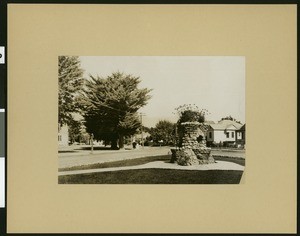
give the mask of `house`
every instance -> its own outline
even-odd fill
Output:
[[[206,125],[215,124],[215,122],[210,120],[205,120],[204,123]]]
[[[236,138],[237,136],[236,140],[237,145],[238,144],[245,145],[246,142],[245,137],[245,123],[240,129],[236,131],[236,135],[237,133]]]
[[[62,125],[58,123],[58,146],[61,147],[69,146],[69,141],[75,141],[70,139],[72,138],[68,135],[70,134],[69,130],[71,126],[69,126],[66,124]],[[83,119],[82,115],[81,115],[78,113],[71,113],[72,119],[76,122],[82,121]],[[85,142],[87,141],[82,140]],[[69,124],[72,125],[72,123]],[[80,125],[82,124],[77,124]],[[77,131],[80,132],[82,131]]]
[[[218,143],[222,142],[223,143],[227,143],[236,144],[238,140],[242,140],[244,132],[240,130],[243,126],[243,125],[235,121],[229,120],[222,120],[217,123],[213,124],[213,123],[209,124],[209,127],[206,133],[206,138],[208,146],[209,145],[213,143]]]
[[[150,136],[151,135],[147,132],[143,131],[142,133],[138,133],[132,136],[131,138],[131,142],[136,142],[141,143],[146,141],[146,138]]]
[[[58,145],[61,147],[70,145],[69,144],[69,137],[68,126],[66,125],[58,125]]]

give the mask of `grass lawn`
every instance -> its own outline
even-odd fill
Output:
[[[245,166],[245,159],[241,158],[234,157],[220,156],[213,156],[216,161],[226,161],[235,163],[240,165]]]
[[[192,170],[148,169],[140,169],[138,170],[124,170],[107,172],[60,176],[58,178],[58,183],[61,184],[238,184],[244,171],[226,170],[208,170],[204,171]],[[66,171],[114,167],[141,165],[154,161],[163,161],[170,162],[170,155],[163,155],[161,156],[154,156],[134,159],[103,163],[72,167],[70,168],[60,168],[59,171]],[[214,156],[215,160],[232,162],[240,165],[245,166],[245,159],[230,157],[218,156]]]
[[[63,171],[80,170],[90,169],[107,168],[114,167],[131,166],[140,165],[148,163],[154,161],[170,161],[170,156],[168,155],[163,155],[161,156],[153,156],[140,158],[124,160],[111,162],[101,163],[86,165],[77,166],[66,168],[59,168],[59,171]]]
[[[163,169],[141,169],[139,170],[125,170],[109,172],[95,173],[63,176],[59,176],[58,181],[59,184],[239,184],[243,171],[225,170],[192,171]]]

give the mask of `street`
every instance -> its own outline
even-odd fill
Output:
[[[150,156],[167,155],[170,153],[170,147],[140,147],[139,149],[123,150],[94,150],[92,155],[90,150],[83,150],[76,152],[59,153],[58,157],[58,164],[59,162],[58,168],[63,168],[75,166],[85,165],[99,163],[109,162],[123,160],[127,159],[131,159]]]
[[[245,150],[238,150],[222,149],[212,149],[211,153],[213,154],[211,155],[220,156],[227,156],[234,157],[245,158]]]
[[[170,155],[171,159],[170,147],[162,146],[164,147],[140,147],[139,149],[123,150],[94,150],[92,155],[90,150],[76,150],[76,152],[66,152],[58,154],[58,168],[62,168],[100,163],[116,161],[145,157],[149,156]],[[243,150],[235,151],[237,150],[218,150],[212,149],[212,155],[221,156],[227,156],[245,158],[245,151]]]

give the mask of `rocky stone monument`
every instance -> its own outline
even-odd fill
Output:
[[[191,122],[185,122],[180,124],[179,141],[179,147],[171,149],[172,155],[171,159],[171,163],[176,163],[183,166],[194,165],[204,164],[215,163],[214,159],[211,154],[211,149],[206,147],[205,135],[203,130],[203,124],[196,121]]]

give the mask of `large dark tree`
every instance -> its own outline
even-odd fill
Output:
[[[95,139],[99,140],[110,141],[112,149],[117,149],[118,147],[117,143],[119,140],[119,148],[124,148],[124,136],[126,136],[134,134],[141,124],[137,111],[142,107],[146,105],[150,97],[149,93],[151,90],[144,88],[138,88],[140,81],[139,77],[132,76],[117,72],[105,78],[90,76],[90,80],[87,81],[86,85],[84,109],[85,109],[84,117],[86,122],[87,131],[94,134]]]
[[[79,112],[79,95],[82,89],[83,81],[83,71],[80,66],[80,61],[78,57],[74,56],[59,56],[58,61],[58,81],[59,89],[58,98],[59,112],[58,121],[60,125],[66,124],[70,125],[73,120],[72,113]]]

